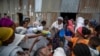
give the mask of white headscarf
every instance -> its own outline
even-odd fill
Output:
[[[82,17],[78,17],[76,20],[76,24],[75,33],[76,31],[79,27],[83,27],[84,25],[84,18]]]
[[[35,21],[34,23],[33,21],[33,26],[37,27],[38,25],[39,27],[40,23],[39,21]]]
[[[66,56],[66,55],[63,48],[59,47],[55,50],[54,51],[54,52],[53,56]]]
[[[63,17],[59,17],[56,19],[61,20],[63,21]]]

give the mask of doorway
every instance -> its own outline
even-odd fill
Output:
[[[70,19],[73,19],[75,22],[77,13],[60,13],[60,17],[61,16],[64,18],[68,17],[66,18]]]

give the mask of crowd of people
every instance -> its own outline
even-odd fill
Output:
[[[52,23],[51,27],[46,27],[46,21],[44,20],[40,22],[37,21],[33,23],[34,24],[30,26],[29,24],[30,22],[30,18],[28,18],[28,17],[24,19],[21,23],[22,24],[16,27],[16,24],[12,21],[10,17],[4,16],[6,17],[1,18],[0,21],[0,56],[100,56],[100,25],[94,20],[92,20],[86,19],[82,17],[77,17],[75,21],[72,19],[60,17],[56,18],[58,19],[53,23]],[[10,45],[14,40],[16,36],[16,34],[23,35],[24,35],[24,39],[17,45],[16,46],[14,45]]]

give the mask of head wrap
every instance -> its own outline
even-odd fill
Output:
[[[79,27],[84,27],[84,18],[82,17],[78,17],[76,20],[76,24],[75,33],[76,31]]]
[[[78,23],[84,24],[84,18],[82,17],[78,17],[76,20],[77,24]]]
[[[8,40],[13,34],[13,29],[12,28],[4,27],[0,27],[0,45],[2,45],[2,42]]]
[[[61,20],[63,21],[63,17],[59,17],[56,19]]]
[[[0,21],[0,27],[9,27],[15,23],[9,18],[1,18]]]
[[[83,35],[82,31],[82,27],[79,27],[77,30],[78,33],[82,35]]]
[[[71,29],[71,31],[72,29],[74,33],[74,26],[72,25],[74,25],[72,21],[73,20],[68,20],[68,24],[67,28]]]
[[[66,55],[63,48],[59,47],[54,51],[54,52],[53,56],[66,56]]]

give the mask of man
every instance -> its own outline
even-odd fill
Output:
[[[50,30],[53,29],[55,32],[57,30],[58,31],[62,29],[63,27],[63,17],[58,17],[57,20],[58,21],[56,21],[51,25]]]

